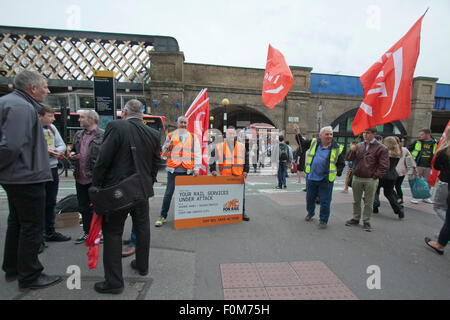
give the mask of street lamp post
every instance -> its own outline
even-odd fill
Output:
[[[222,101],[222,104],[224,108],[224,113],[223,128],[223,132],[226,133],[227,127],[227,105],[229,105],[229,100],[226,98],[225,97]]]

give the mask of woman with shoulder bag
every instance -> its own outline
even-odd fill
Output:
[[[388,200],[394,213],[398,215],[399,219],[404,219],[404,209],[403,205],[399,204],[397,196],[394,190],[394,186],[397,179],[398,175],[396,168],[402,155],[400,147],[394,137],[391,136],[384,139],[384,143],[387,148],[389,152],[389,156],[390,166],[386,174],[380,179],[379,184],[383,189],[383,193]],[[378,207],[374,206],[374,210],[378,211]]]
[[[402,155],[400,159],[396,168],[398,175],[395,184],[395,189],[398,200],[399,205],[404,203],[403,198],[402,184],[406,175],[410,176],[415,174],[416,164],[410,152],[407,148],[402,146],[399,137],[395,136],[396,141],[401,149]]]
[[[436,155],[434,163],[434,169],[440,170],[439,178],[441,183],[446,183],[447,189],[446,208],[446,212],[445,221],[443,226],[439,234],[437,241],[433,241],[427,237],[425,239],[426,244],[435,250],[438,254],[442,255],[444,252],[444,247],[449,243],[450,239],[450,192],[449,188],[450,176],[450,128],[446,132],[446,138],[442,143]],[[446,186],[444,184],[440,186]]]

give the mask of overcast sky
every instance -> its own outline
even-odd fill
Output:
[[[421,49],[414,76],[437,77],[439,83],[450,83],[450,0],[342,0],[338,1],[324,0],[221,0],[182,0],[151,1],[147,0],[111,0],[107,1],[91,0],[42,0],[38,1],[22,0],[0,0],[1,25],[153,35],[171,36],[176,38],[187,62],[257,68],[264,69],[269,43],[283,53],[288,65],[312,67],[312,72],[360,76],[384,53],[407,32],[426,10],[430,8],[423,21],[421,36]]]

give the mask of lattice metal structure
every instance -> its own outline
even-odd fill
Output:
[[[116,72],[117,80],[123,82],[148,82],[150,78],[150,51],[178,52],[179,48],[176,39],[170,37],[137,35],[76,31],[27,28],[0,26],[0,66],[6,77],[13,77],[17,73],[25,69],[37,71],[49,79],[66,80],[86,80],[93,81],[93,70],[111,70]]]

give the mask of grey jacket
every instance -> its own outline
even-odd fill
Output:
[[[13,92],[0,98],[0,184],[29,184],[45,182],[52,180],[48,157],[48,153],[47,144],[43,132],[43,128],[38,117],[38,111],[42,108],[39,103],[32,98],[27,94],[19,90],[14,90]]]

